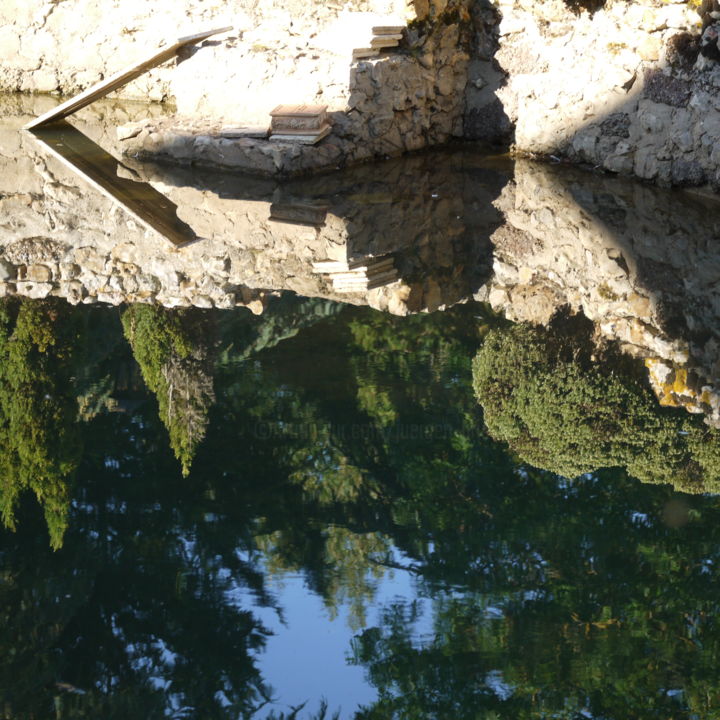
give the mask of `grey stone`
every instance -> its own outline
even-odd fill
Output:
[[[675,107],[686,107],[690,98],[691,91],[686,82],[672,76],[665,74],[662,70],[656,69],[649,69],[645,71],[644,82],[644,95],[656,103],[669,105]]]
[[[629,113],[615,113],[607,117],[600,125],[601,130],[601,134],[608,136],[614,136],[624,138],[629,138],[630,134],[629,130],[631,122]]]
[[[5,282],[11,280],[15,278],[17,274],[16,266],[9,262],[0,259],[0,282]]]
[[[470,109],[464,116],[464,136],[469,139],[483,140],[499,144],[509,139],[513,129],[510,120],[507,116],[499,99],[495,99],[483,107]]]
[[[705,171],[697,161],[691,160],[677,159],[672,161],[672,181],[673,185],[682,186],[697,186],[703,184],[706,179]]]

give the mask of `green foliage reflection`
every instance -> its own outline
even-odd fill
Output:
[[[720,491],[720,433],[705,426],[701,419],[681,411],[661,407],[636,368],[608,349],[601,361],[591,358],[594,347],[587,336],[557,328],[550,330],[521,325],[491,331],[476,357],[473,365],[475,393],[484,410],[487,427],[493,437],[506,443],[524,462],[571,478],[605,467],[620,467],[644,482],[670,483],[685,492]]]
[[[27,300],[4,299],[0,303],[0,449],[0,511],[6,527],[15,528],[15,511],[21,495],[27,488],[34,493],[43,508],[52,546],[58,549],[67,528],[70,499],[70,485],[80,459],[81,445],[75,422],[77,407],[72,387],[73,357],[77,347],[78,324],[65,315],[60,323],[61,304],[47,301],[40,303]]]
[[[133,402],[119,392],[133,358],[116,321],[112,364],[79,368],[79,350],[57,362],[71,394],[103,396],[77,428],[85,446],[74,489],[71,524],[59,553],[49,551],[36,503],[19,502],[17,534],[0,533],[0,692],[7,717],[99,717],[158,718],[176,715],[219,719],[313,717],[320,697],[293,697],[279,708],[257,662],[267,634],[254,609],[276,603],[265,589],[269,575],[302,574],[310,591],[321,595],[331,615],[350,613],[355,635],[349,654],[377,690],[377,700],[358,710],[343,706],[343,718],[521,718],[712,717],[720,704],[715,678],[720,652],[720,608],[716,567],[720,566],[720,505],[714,497],[676,495],[667,485],[643,485],[617,469],[569,481],[516,462],[485,431],[482,411],[473,394],[471,360],[481,342],[492,348],[509,334],[478,305],[430,316],[393,318],[365,309],[308,308],[302,323],[291,322],[297,307],[289,305],[271,320],[231,314],[219,317],[214,348],[228,361],[214,369],[215,403],[210,410],[207,436],[194,458],[192,482],[182,482],[151,393],[138,384]],[[580,346],[520,335],[511,349],[519,378],[528,353],[538,377],[575,362],[578,385],[593,366]],[[615,365],[611,379],[616,405],[597,409],[599,430],[614,431],[620,401],[649,414],[640,377],[631,366]],[[161,373],[168,354],[150,338],[133,347],[138,358]],[[378,590],[392,574],[415,594],[381,603]],[[176,341],[214,346],[184,324]],[[48,357],[63,345],[58,324]],[[100,346],[100,328],[93,326],[88,347]],[[334,708],[321,705],[316,717],[333,717]],[[558,447],[558,457],[570,464],[570,450]],[[658,417],[685,420],[672,411]],[[160,339],[176,331],[161,326]]]
[[[170,443],[182,467],[183,475],[188,475],[195,453],[206,432],[208,410],[214,399],[211,370],[210,345],[210,324],[206,317],[194,311],[172,311],[155,305],[133,305],[123,313],[122,322],[125,334],[131,345],[147,386],[157,396],[160,416],[169,433]]]

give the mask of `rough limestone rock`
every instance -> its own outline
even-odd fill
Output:
[[[173,39],[208,27],[232,26],[232,31],[182,51],[179,57],[137,79],[120,91],[121,97],[170,102],[177,108],[177,119],[146,127],[122,129],[125,153],[163,157],[180,162],[233,167],[265,174],[284,172],[300,173],[378,157],[391,156],[442,143],[462,135],[470,35],[474,32],[468,9],[472,0],[348,0],[337,4],[316,0],[203,2],[199,0],[179,0],[170,4],[154,0],[80,0],[76,3],[33,0],[26,4],[10,0],[0,5],[0,89],[40,93],[77,92],[139,58],[162,39]],[[333,135],[314,153],[296,147],[255,152],[240,142],[216,142],[213,131],[223,125],[267,125],[274,106],[297,103],[325,104],[333,118]],[[367,60],[353,60],[352,50],[370,42],[359,29],[358,12],[393,16],[408,25],[398,46]],[[289,152],[301,157],[294,164],[283,159]]]

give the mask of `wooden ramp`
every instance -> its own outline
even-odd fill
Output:
[[[182,48],[202,41],[214,35],[231,30],[233,26],[229,26],[179,38],[175,43],[163,47],[156,51],[150,56],[127,67],[66,101],[27,124],[24,129],[36,128],[54,121],[61,120],[98,99],[123,86],[160,64],[173,57]]]
[[[135,181],[119,175],[119,170],[130,176],[132,172],[81,132],[63,121],[50,128],[39,130],[32,135],[42,148],[96,189],[119,205],[142,225],[159,233],[178,248],[200,239],[189,225],[180,220],[177,215],[177,206],[148,183]]]

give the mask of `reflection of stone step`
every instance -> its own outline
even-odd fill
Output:
[[[346,273],[352,271],[356,277],[362,274],[369,276],[385,270],[393,266],[395,259],[391,256],[377,258],[369,258],[357,259],[350,261],[322,261],[313,263],[313,271],[317,273],[327,274],[332,273]]]
[[[361,291],[383,286],[395,281],[397,278],[397,272],[394,267],[384,272],[370,278],[366,277],[362,277],[354,278],[330,276],[335,290],[340,292],[347,291]]]
[[[338,292],[361,292],[388,284],[397,280],[397,271],[394,267],[394,258],[390,256],[379,258],[367,258],[351,261],[323,261],[313,263],[313,272],[320,274],[324,274],[332,283],[334,290]]]
[[[316,227],[320,227],[324,226],[328,210],[328,206],[298,203],[273,203],[270,207],[270,220],[275,222]]]

